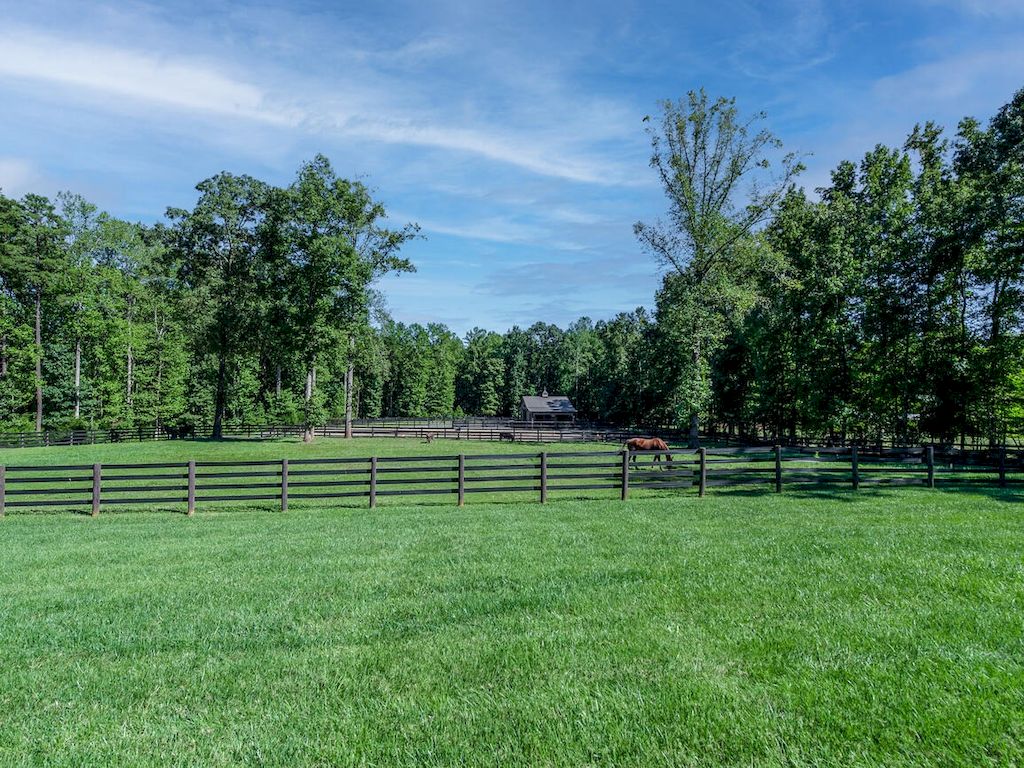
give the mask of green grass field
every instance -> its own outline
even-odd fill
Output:
[[[229,439],[224,441],[196,440],[101,444],[86,446],[19,449],[0,449],[0,464],[50,465],[78,463],[155,462],[184,462],[190,460],[250,461],[279,459],[348,457],[433,455],[535,453],[542,451],[616,451],[622,449],[620,444],[582,443],[553,443],[549,444],[454,440],[436,440],[429,444],[422,440],[406,438],[362,438],[350,440],[318,437],[313,443],[306,444],[295,438],[266,440]]]
[[[201,509],[194,519],[163,513],[10,515],[0,523],[0,765],[949,765],[1018,765],[1024,754],[1024,495],[996,490],[900,489],[770,494],[719,491],[699,500],[692,491],[646,499],[536,502],[393,504],[375,510],[306,507],[284,514],[263,509]],[[297,443],[161,444],[3,452],[4,463],[177,460],[184,444],[197,460],[367,454],[371,441],[323,441],[308,447]],[[499,446],[435,445],[423,452],[497,452]],[[376,440],[373,453],[410,454],[412,444]]]

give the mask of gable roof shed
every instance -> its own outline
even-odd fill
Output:
[[[524,396],[522,400],[521,413],[523,420],[530,421],[538,420],[547,421],[573,421],[577,412],[569,399],[564,396]]]

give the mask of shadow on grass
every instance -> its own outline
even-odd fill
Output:
[[[755,485],[708,489],[705,500],[712,501],[716,498],[759,500],[768,497],[791,500],[824,501],[840,504],[851,504],[866,500],[890,500],[895,504],[909,495],[926,494],[966,494],[1004,503],[1019,504],[1024,501],[1024,485],[1006,487],[947,481],[938,483],[936,488],[863,485],[858,490],[835,484],[785,484],[780,495],[769,488]],[[467,502],[466,507],[490,506],[546,506],[569,502],[598,502],[619,501],[618,491],[610,490],[603,493],[564,495],[552,487],[547,505],[542,505],[533,491],[512,495],[507,492],[499,492],[493,497],[476,494]],[[221,503],[198,503],[196,515],[247,513],[284,514],[276,502],[250,503],[232,501]],[[326,498],[291,500],[290,511],[370,511],[368,499],[344,500]],[[454,494],[449,498],[426,497],[422,499],[411,497],[380,499],[375,511],[416,508],[459,510]],[[157,513],[187,518],[185,504],[148,506],[144,503],[102,507],[100,517]],[[699,501],[696,485],[690,489],[658,489],[654,487],[632,488],[629,501],[635,503],[690,499]],[[54,516],[91,517],[91,510],[87,505],[83,507],[54,508],[50,507],[7,509],[7,517],[49,517]]]
[[[723,489],[709,489],[708,495],[750,498],[762,498],[766,496],[780,496],[786,498],[822,501],[827,500],[843,503],[852,503],[865,499],[891,499],[895,501],[908,494],[927,493],[943,493],[969,494],[1007,503],[1019,503],[1024,501],[1024,486],[1000,487],[996,485],[982,485],[974,483],[959,483],[955,481],[937,482],[935,489],[918,486],[901,487],[882,484],[863,484],[856,490],[848,486],[838,487],[834,484],[784,484],[781,494],[759,487],[738,487]]]

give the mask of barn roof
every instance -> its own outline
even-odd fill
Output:
[[[522,399],[523,406],[528,412],[536,414],[575,414],[576,410],[568,398],[564,396],[524,396]]]

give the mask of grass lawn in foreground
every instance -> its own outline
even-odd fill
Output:
[[[824,493],[683,495],[654,500],[399,506],[370,510],[206,511],[192,519],[168,514],[10,515],[0,526],[0,764],[105,765],[836,765],[1013,765],[1024,761],[1024,526],[1020,496],[1009,492],[898,490]]]

